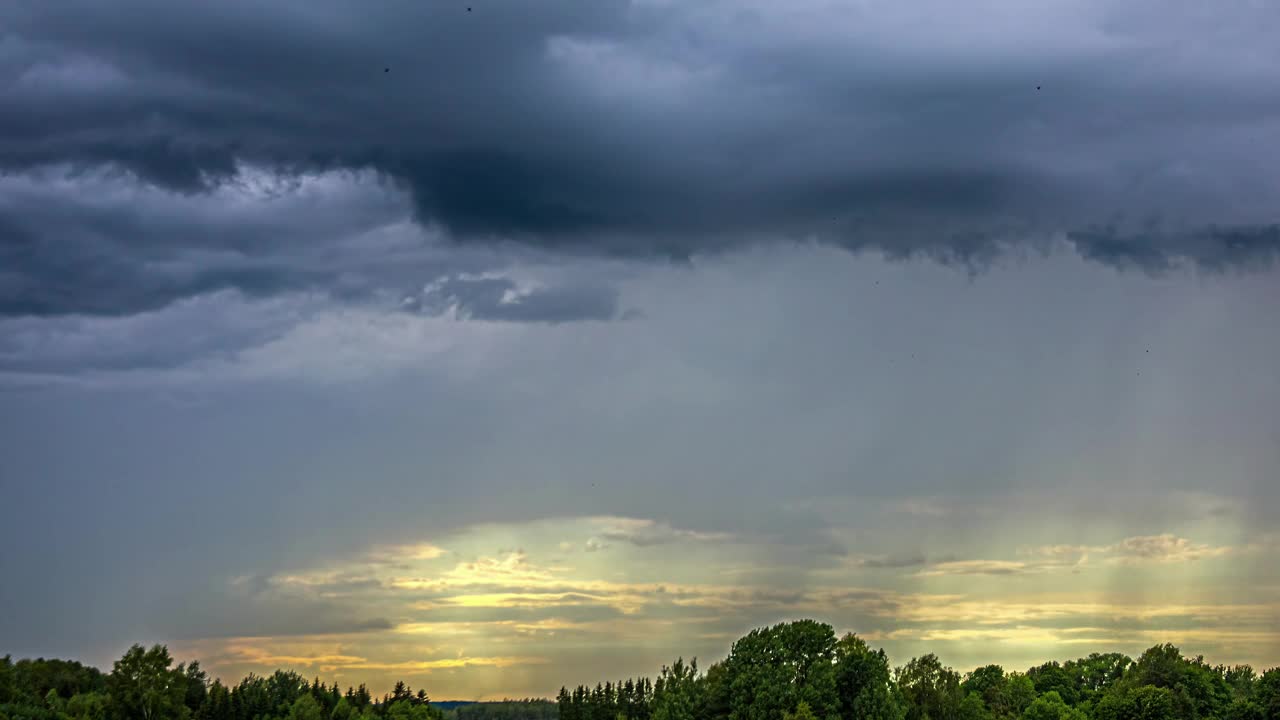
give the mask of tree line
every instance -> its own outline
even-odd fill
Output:
[[[754,630],[734,643],[728,657],[700,671],[695,658],[687,664],[680,658],[654,678],[561,689],[557,699],[561,720],[1280,720],[1280,667],[1258,674],[1248,665],[1209,665],[1202,656],[1186,658],[1172,643],[1153,646],[1136,660],[1119,653],[1096,653],[1063,663],[1048,662],[1019,673],[991,664],[961,675],[930,653],[892,669],[885,653],[852,634],[837,638],[831,626],[810,619]]]
[[[0,660],[0,720],[446,720],[444,712],[431,706],[425,690],[412,691],[404,682],[397,682],[392,693],[375,698],[364,684],[343,692],[335,682],[331,687],[318,679],[310,682],[294,671],[278,670],[266,677],[251,674],[232,687],[208,678],[197,661],[175,665],[165,645],[146,648],[135,644],[115,663],[109,675],[77,662],[52,659],[25,659],[15,662],[7,655]]]
[[[655,676],[561,690],[555,701],[535,699],[434,706],[425,691],[398,681],[392,692],[375,698],[365,685],[345,689],[281,669],[266,677],[252,674],[232,686],[210,678],[197,662],[175,664],[165,646],[132,646],[107,674],[72,660],[0,658],[0,720],[950,720],[1280,720],[1280,667],[1259,674],[1247,665],[1210,665],[1201,657],[1186,657],[1172,644],[1155,645],[1134,659],[1120,653],[1096,653],[1063,663],[1048,662],[1019,673],[991,664],[961,675],[930,653],[892,669],[884,651],[851,634],[838,638],[831,626],[810,619],[756,629],[735,642],[726,658],[700,671],[696,660],[678,659]]]

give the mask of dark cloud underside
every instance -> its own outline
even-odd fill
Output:
[[[972,263],[990,258],[1004,247],[1064,231],[1085,257],[1156,270],[1184,260],[1219,268],[1269,263],[1280,247],[1271,143],[1280,122],[1280,102],[1261,79],[1280,66],[1280,51],[1262,40],[1280,29],[1273,7],[1230,1],[1206,33],[1187,35],[1205,23],[1192,3],[1055,5],[1037,13],[992,1],[974,10],[942,4],[919,16],[886,5],[690,6],[658,2],[492,2],[469,11],[452,3],[246,2],[183,6],[151,0],[47,3],[19,0],[0,8],[0,78],[7,100],[0,108],[0,169],[21,175],[42,168],[113,168],[199,203],[251,167],[291,176],[335,170],[371,171],[407,191],[415,217],[465,244],[509,239],[541,248],[676,258],[761,240],[813,238],[839,245]],[[55,206],[23,198],[0,205],[0,311],[5,314],[130,313],[227,287],[254,296],[336,284],[336,272],[275,265],[261,256],[282,241],[312,248],[335,229],[333,221],[235,224],[216,233],[196,222],[177,227],[95,205],[71,191]],[[158,245],[173,255],[190,248],[234,249],[240,260],[159,274],[143,267]],[[607,299],[591,295],[584,317],[604,317]]]

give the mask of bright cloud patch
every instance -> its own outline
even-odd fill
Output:
[[[717,657],[740,631],[779,617],[816,616],[885,645],[899,662],[923,643],[959,661],[980,648],[989,661],[992,646],[1015,662],[1028,652],[1067,654],[1084,647],[1134,651],[1167,640],[1247,657],[1259,657],[1280,635],[1273,622],[1280,605],[1231,601],[1187,602],[1175,593],[1150,600],[1137,589],[1116,591],[1109,568],[1118,562],[1211,562],[1228,551],[1171,535],[1133,537],[1098,546],[1059,545],[1036,548],[1026,560],[954,560],[932,563],[922,570],[913,563],[884,560],[857,565],[840,575],[814,573],[786,588],[775,580],[788,570],[760,560],[760,539],[679,527],[654,519],[607,516],[557,519],[518,524],[488,524],[406,545],[374,548],[356,562],[274,575],[259,581],[261,592],[286,594],[304,607],[338,601],[377,612],[390,620],[385,626],[310,635],[198,640],[186,649],[202,652],[218,671],[232,673],[284,665],[324,672],[350,681],[443,673],[480,694],[509,689],[510,671],[518,667],[530,693],[555,689],[547,664],[573,663],[574,648],[638,647],[645,658],[651,650]],[[974,585],[957,592],[926,592],[912,588],[913,579],[952,580],[973,576],[1002,576],[1013,584],[996,597]],[[1034,584],[1039,575],[1071,569],[1076,591],[1056,594]],[[559,537],[610,538],[589,554]],[[754,571],[712,576],[702,569],[709,559],[715,565]],[[685,551],[697,546],[712,554],[694,559]]]

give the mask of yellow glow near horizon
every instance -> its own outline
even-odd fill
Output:
[[[731,641],[753,627],[791,618],[812,617],[886,647],[895,663],[931,651],[963,670],[991,661],[1022,670],[1033,663],[1102,651],[1138,652],[1157,643],[1172,642],[1217,661],[1270,666],[1280,657],[1280,603],[1236,585],[1170,584],[1148,570],[1181,568],[1180,572],[1222,573],[1270,544],[1216,545],[1168,534],[1116,538],[1104,543],[1023,547],[1002,557],[949,558],[930,563],[816,562],[799,574],[794,564],[767,561],[763,548],[722,533],[696,533],[642,520],[590,517],[505,525],[488,524],[429,542],[371,549],[354,561],[275,574],[255,601],[291,603],[305,612],[310,603],[337,602],[352,613],[382,620],[363,629],[327,635],[205,639],[174,647],[180,657],[195,657],[224,679],[284,667],[348,684],[364,682],[379,692],[403,677],[440,699],[553,694],[562,685],[653,673],[678,656],[700,656],[703,666],[727,653]]]

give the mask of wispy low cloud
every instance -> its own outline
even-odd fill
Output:
[[[886,569],[898,569],[926,565],[929,561],[925,555],[920,553],[900,555],[874,555],[851,558],[848,562],[850,566],[861,568]]]
[[[376,546],[370,549],[363,555],[362,560],[370,566],[406,569],[414,567],[416,563],[433,560],[446,555],[449,551],[437,545],[425,543],[393,544]]]
[[[535,587],[556,581],[558,577],[553,568],[545,568],[528,562],[526,552],[516,549],[496,557],[482,557],[475,560],[457,564],[453,569],[428,577],[395,577],[390,580],[390,586],[401,589],[440,589],[481,585],[496,585],[526,587]]]
[[[265,637],[248,637],[232,638],[218,643],[198,642],[179,648],[183,653],[198,653],[209,664],[221,667],[272,668],[282,667],[303,668],[340,676],[352,672],[383,672],[401,676],[426,675],[434,671],[474,667],[506,668],[518,665],[537,665],[549,663],[548,658],[539,656],[474,656],[458,653],[426,659],[382,661],[348,651],[354,638],[346,638],[336,641],[332,638],[318,636],[288,639]],[[419,648],[430,652],[431,648]]]
[[[979,559],[937,562],[915,573],[919,577],[932,577],[962,575],[1027,575],[1066,570],[1077,572],[1093,566],[1103,566],[1183,563],[1224,556],[1238,550],[1229,546],[1213,546],[1166,533],[1157,535],[1128,537],[1110,545],[1050,545],[1019,549],[1017,553],[1027,559],[1015,560]]]
[[[732,540],[733,536],[727,533],[701,531],[675,528],[666,523],[648,519],[620,517],[599,517],[590,519],[592,523],[600,527],[599,537],[610,541],[623,542],[642,547],[680,542],[715,542]]]
[[[676,528],[666,523],[649,519],[607,516],[590,518],[589,523],[598,530],[582,544],[583,551],[592,553],[608,549],[615,543],[630,545],[639,548],[644,548],[675,543],[699,543],[722,542],[732,540],[733,536],[728,533],[712,532]],[[572,549],[572,544],[562,549]]]
[[[391,663],[382,663],[365,661],[349,665],[350,669],[382,670],[405,674],[428,673],[437,669],[461,668],[475,666],[488,666],[504,668],[516,665],[545,664],[549,662],[548,658],[520,656],[477,657],[457,657],[420,661],[411,661]]]
[[[1210,629],[1188,630],[1117,630],[1112,628],[1084,627],[1055,628],[1032,625],[1019,625],[1013,627],[993,629],[971,628],[950,629],[940,628],[905,628],[881,634],[880,639],[894,641],[913,640],[938,643],[971,642],[993,642],[1028,645],[1039,648],[1057,645],[1073,645],[1089,647],[1142,646],[1167,642],[1180,643],[1245,645],[1264,648],[1280,643],[1280,633],[1252,630]]]
[[[625,613],[629,609],[637,607],[645,602],[644,596],[638,593],[630,594],[620,592],[624,588],[614,587],[592,592],[579,591],[517,592],[499,592],[469,593],[416,603],[413,608],[423,610],[437,610],[449,607],[474,608],[493,608],[554,609],[590,606],[615,606]]]
[[[1280,608],[1273,604],[1197,604],[1106,601],[1080,593],[1080,600],[1056,600],[1047,598],[974,600],[962,595],[949,597],[911,594],[895,596],[894,602],[880,610],[882,614],[899,622],[926,625],[959,625],[973,623],[980,625],[1023,625],[1065,620],[1083,621],[1134,621],[1138,622],[1175,621],[1196,623],[1265,625],[1271,622]]]
[[[929,577],[951,575],[1019,575],[1040,573],[1063,567],[1063,564],[1048,562],[1030,562],[999,560],[965,560],[961,561],[940,562],[915,574],[921,577]]]
[[[1231,547],[1214,547],[1169,534],[1127,538],[1116,544],[1099,551],[1110,554],[1109,561],[1114,563],[1159,562],[1183,562],[1221,556],[1233,552]]]

